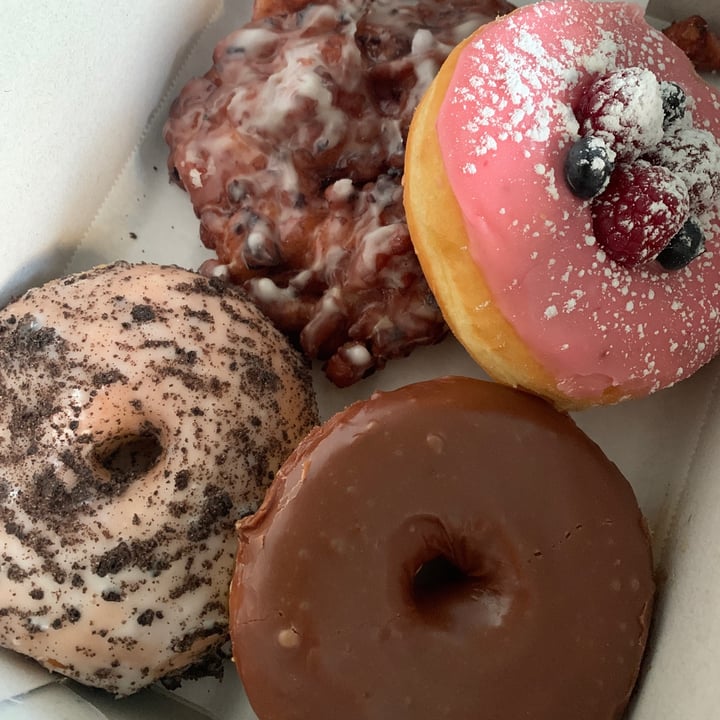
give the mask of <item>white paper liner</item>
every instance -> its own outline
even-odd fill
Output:
[[[205,711],[175,697],[170,697],[167,692],[151,689],[143,691],[122,701],[117,701],[106,693],[62,680],[39,688],[25,694],[0,702],[0,719],[8,720],[139,720],[167,716],[175,720],[207,720],[210,716]]]
[[[661,590],[658,594],[653,630],[641,684],[642,691],[635,698],[633,720],[657,718],[710,719],[720,717],[720,686],[717,681],[720,635],[720,556],[717,539],[720,508],[720,381],[716,374],[708,389],[707,410],[690,469],[691,482],[682,489],[674,506],[666,543],[662,553],[662,567],[658,579]]]
[[[675,696],[678,709],[687,692],[682,685],[698,672],[707,646],[703,624],[694,613],[706,607],[708,596],[701,593],[709,547],[707,542],[711,510],[720,509],[720,484],[713,482],[713,467],[720,466],[720,412],[713,405],[720,369],[717,361],[677,386],[645,399],[575,414],[576,421],[614,460],[632,483],[651,530],[660,575],[665,577],[655,619],[655,630],[642,684],[643,690],[631,715],[632,720],[647,720],[665,717],[688,717],[684,712],[664,712],[662,703]],[[229,4],[201,36],[183,66],[175,84],[158,107],[142,139],[97,214],[67,269],[71,272],[118,259],[172,263],[194,269],[211,254],[200,245],[197,222],[186,194],[168,182],[162,128],[171,101],[186,79],[207,71],[215,43],[249,16],[249,3]],[[449,339],[438,346],[418,350],[408,359],[394,361],[382,372],[346,390],[337,390],[317,371],[315,383],[323,418],[378,389],[389,389],[418,380],[448,374],[484,376],[456,341]],[[221,720],[250,720],[254,718],[230,664],[223,682],[208,679],[186,683],[176,695],[202,706],[209,716]],[[113,701],[117,718],[123,718],[123,707],[143,708],[142,698]],[[720,592],[720,563],[715,555],[709,565],[715,593]],[[152,715],[149,702],[142,716],[157,717],[165,696],[154,695]],[[676,682],[666,680],[679,664],[683,668]],[[181,715],[167,706],[161,710]],[[693,714],[693,719],[715,715]]]
[[[53,675],[33,661],[8,650],[0,648],[0,709],[2,706],[2,702],[18,695],[24,694],[55,681],[59,680],[59,676]]]

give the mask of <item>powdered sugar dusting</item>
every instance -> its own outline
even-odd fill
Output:
[[[720,147],[711,132],[706,129],[693,127],[687,122],[680,123],[665,135],[660,143],[649,155],[652,161],[661,164],[675,172],[687,187],[690,195],[691,209],[704,232],[712,232],[711,226],[717,214],[717,205],[720,194]]]
[[[646,68],[632,67],[601,75],[583,95],[576,112],[581,122],[581,132],[602,139],[623,160],[633,159],[655,145],[663,137],[663,107],[659,83],[654,73]]]
[[[560,389],[571,396],[591,397],[619,385],[628,393],[651,392],[689,375],[716,354],[720,343],[720,263],[717,251],[720,216],[716,202],[702,216],[707,251],[682,271],[667,272],[657,262],[628,269],[617,264],[596,244],[589,203],[573,196],[564,183],[562,165],[569,146],[578,138],[579,126],[572,109],[583,89],[602,74],[635,65],[650,68],[660,80],[674,80],[684,87],[689,100],[683,127],[693,126],[718,138],[720,134],[717,94],[698,80],[687,59],[660,33],[647,26],[638,7],[622,3],[588,3],[581,0],[559,0],[527,6],[477,35],[461,58],[439,116],[438,129],[448,176],[465,216],[471,255],[480,265],[495,301],[533,353],[557,376]],[[638,87],[638,105],[643,107],[651,80],[643,74]],[[706,161],[717,170],[709,186],[720,185],[720,157]],[[482,158],[473,176],[453,171]],[[490,233],[484,217],[494,217]],[[703,141],[696,137],[695,148],[703,147]]]
[[[574,115],[561,105],[556,105],[552,97],[555,91],[577,81],[577,71],[562,65],[547,51],[540,37],[520,26],[510,17],[507,22],[515,32],[512,44],[492,47],[481,36],[473,45],[478,52],[472,56],[476,71],[467,78],[467,83],[455,88],[452,102],[466,105],[473,102],[475,110],[465,128],[479,136],[475,148],[477,156],[496,149],[498,140],[508,140],[520,144],[528,141],[547,142],[551,129],[561,119],[565,125],[568,138],[577,133],[578,125]],[[475,103],[478,91],[490,95],[496,104],[488,106]],[[503,68],[501,73],[488,73],[490,61],[494,69]]]

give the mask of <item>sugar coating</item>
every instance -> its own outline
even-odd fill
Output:
[[[638,7],[627,4],[569,0],[531,5],[484,29],[464,48],[438,117],[438,136],[449,181],[465,218],[471,256],[481,269],[496,304],[537,359],[557,378],[559,389],[570,397],[598,397],[609,387],[620,386],[634,394],[651,392],[685,378],[714,356],[719,345],[720,267],[718,259],[719,214],[715,189],[700,188],[713,196],[699,217],[706,239],[706,252],[682,271],[666,272],[657,262],[626,269],[609,259],[594,239],[590,202],[574,197],[563,180],[564,157],[580,133],[573,109],[583,89],[600,75],[627,67],[639,66],[651,69],[658,79],[678,81],[688,95],[688,110],[681,126],[687,131],[693,126],[720,138],[720,105],[717,94],[697,77],[685,56],[661,34],[646,24]]]
[[[631,160],[655,145],[662,138],[664,114],[660,85],[653,71],[643,68],[632,67],[602,77],[588,89],[579,116],[582,134],[592,134],[603,139],[616,153],[619,159]]]

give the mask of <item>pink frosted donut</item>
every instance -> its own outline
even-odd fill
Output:
[[[306,364],[240,291],[177,268],[119,263],[55,281],[33,290],[0,312],[0,575],[0,644],[36,658],[44,667],[123,696],[163,677],[219,671],[218,649],[228,637],[227,590],[232,574],[236,546],[234,520],[256,508],[280,463],[318,418]]]
[[[693,151],[676,173],[693,193],[705,199],[691,208],[705,235],[705,252],[681,270],[668,271],[656,260],[626,267],[610,258],[595,235],[594,202],[575,196],[564,179],[564,164],[570,148],[583,130],[576,116],[578,102],[590,84],[606,73],[637,67],[651,70],[659,82],[676,81],[688,96],[686,113],[666,135],[671,136],[678,128],[709,133],[715,149],[720,133],[720,103],[717,93],[699,78],[685,55],[662,34],[647,25],[637,5],[563,0],[527,6],[480,29],[451,55],[416,113],[408,142],[405,201],[412,239],[425,273],[454,333],[487,371],[500,380],[542,394],[564,408],[576,408],[648,394],[687,377],[716,355],[720,343],[719,166],[713,159],[701,186],[695,185]],[[682,156],[672,150],[672,136],[662,152],[648,152],[650,162],[671,165]]]

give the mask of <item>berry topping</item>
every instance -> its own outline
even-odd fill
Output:
[[[702,217],[705,213],[713,211],[720,200],[720,148],[711,132],[692,127],[678,126],[668,130],[656,147],[646,155],[646,159],[655,164],[662,165],[670,169],[686,183],[690,197],[690,207],[693,215]]]
[[[614,154],[607,146],[603,139],[592,135],[587,135],[582,137],[572,145],[566,158],[565,167],[565,177],[570,188],[575,195],[584,199],[591,199],[604,190],[608,184],[613,167]]]
[[[682,180],[669,169],[640,160],[632,164],[622,163],[616,167],[605,191],[595,199],[592,210],[595,235],[598,243],[610,258],[623,265],[635,265],[651,261],[664,249],[684,224],[689,214],[688,190]]]
[[[663,122],[663,127],[665,130],[678,120],[683,118],[685,113],[686,99],[686,95],[684,90],[679,84],[672,81],[660,81],[660,90],[664,117]]]
[[[633,160],[654,146],[662,138],[664,116],[660,85],[655,75],[649,70],[634,67],[621,70],[599,77],[583,93],[574,112],[580,124],[582,135],[593,134],[603,138],[611,149],[615,151],[618,160]]]
[[[677,234],[673,237],[667,247],[661,251],[657,257],[658,262],[667,270],[677,270],[683,268],[704,251],[705,239],[701,229],[694,220],[688,219]]]

